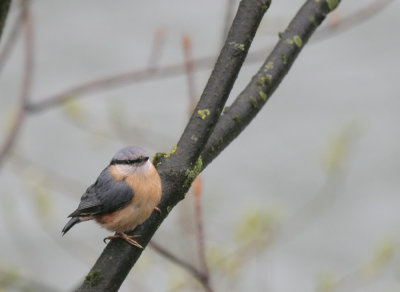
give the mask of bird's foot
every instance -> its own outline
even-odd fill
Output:
[[[127,242],[141,249],[143,249],[143,247],[136,241],[132,239],[135,238],[142,236],[140,235],[128,235],[123,232],[120,232],[121,238],[125,239]]]
[[[143,249],[143,247],[136,241],[132,239],[135,238],[142,236],[140,235],[128,235],[123,232],[119,232],[114,235],[110,236],[109,236],[103,239],[104,243],[106,243],[106,240],[110,240],[112,239],[119,238],[123,239],[129,243],[141,249]]]
[[[153,209],[157,211],[158,213],[159,211],[160,216],[162,213],[162,211],[157,207],[156,207]]]

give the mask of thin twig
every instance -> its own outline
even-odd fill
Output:
[[[155,69],[158,64],[161,57],[161,53],[164,46],[165,40],[165,32],[163,28],[160,28],[155,32],[153,42],[151,47],[148,61],[148,65],[147,65],[150,70]]]
[[[208,283],[208,279],[206,275],[195,267],[189,263],[179,258],[170,252],[153,241],[152,240],[149,244],[150,247],[163,256],[173,262],[187,271],[202,284],[206,291],[212,291],[212,290]]]
[[[24,68],[24,72],[21,91],[20,98],[20,103],[19,107],[18,112],[15,119],[10,131],[7,137],[0,150],[0,167],[1,167],[14,144],[19,134],[26,115],[25,107],[28,104],[31,92],[33,73],[33,27],[32,18],[29,6],[29,0],[22,0],[21,4],[23,17],[24,21],[24,41],[25,45]]]
[[[151,69],[146,68],[123,73],[98,79],[81,84],[57,94],[44,98],[37,102],[29,104],[26,108],[31,112],[37,112],[45,110],[52,107],[57,106],[69,100],[83,97],[87,94],[113,88],[145,81],[148,80],[160,78],[171,77],[182,74],[184,71],[184,64],[173,64],[162,67]],[[213,57],[207,57],[196,60],[196,68],[209,68],[210,64],[216,59]]]
[[[190,117],[197,102],[195,85],[193,73],[194,73],[193,60],[192,56],[191,41],[189,37],[188,36],[184,36],[182,41],[183,45],[184,59],[185,69],[185,73],[187,80],[188,93],[189,101],[189,117]]]
[[[197,248],[197,252],[200,262],[201,270],[205,277],[205,280],[209,286],[209,271],[205,255],[205,246],[204,242],[203,221],[202,212],[201,195],[202,193],[201,188],[202,180],[199,175],[194,182],[193,187],[195,198],[195,218],[196,226]],[[195,84],[193,74],[193,60],[192,56],[191,43],[189,37],[185,36],[183,39],[184,56],[188,88],[190,102],[189,107],[189,118],[192,113],[197,101],[195,94]]]
[[[202,283],[207,291],[211,291],[210,278],[208,267],[205,256],[205,250],[203,228],[203,223],[201,203],[201,178],[202,177],[198,176],[195,181],[193,187],[195,195],[195,213],[197,245],[197,253],[200,261],[201,271],[204,277]],[[183,47],[185,67],[185,71],[187,79],[188,94],[189,98],[188,116],[190,117],[195,107],[197,102],[195,86],[195,82],[193,74],[193,67],[192,48],[190,38],[187,36],[183,36]]]
[[[193,184],[193,186],[195,197],[195,205],[196,227],[196,236],[197,240],[198,254],[202,271],[206,278],[208,285],[210,281],[210,275],[206,256],[205,251],[205,244],[204,227],[203,229],[204,223],[203,217],[202,198],[202,178],[198,176]]]

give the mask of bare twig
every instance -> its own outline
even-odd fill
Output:
[[[196,93],[194,78],[193,74],[194,72],[191,44],[191,40],[188,36],[184,36],[183,39],[184,65],[185,63],[185,74],[187,79],[189,102],[189,116],[191,115],[194,108],[197,102]]]
[[[183,64],[175,64],[159,68],[155,68],[151,69],[147,68],[123,73],[87,82],[66,90],[58,94],[45,98],[40,101],[27,105],[27,109],[31,112],[37,112],[45,110],[52,107],[57,106],[71,99],[82,98],[86,94],[130,84],[141,82],[146,80],[160,78],[168,76],[174,76],[183,72]],[[204,58],[201,63],[205,64],[205,63],[209,64],[208,58]]]
[[[153,241],[152,240],[149,244],[150,247],[163,256],[173,262],[187,271],[202,284],[206,291],[212,291],[212,290],[208,283],[208,279],[206,275],[202,272],[197,269],[196,267],[185,261],[179,258],[158,244]]]
[[[29,101],[30,96],[31,92],[33,72],[33,26],[31,13],[29,7],[29,0],[22,0],[21,4],[22,6],[22,11],[24,22],[24,31],[25,51],[24,72],[20,97],[20,103],[19,107],[18,112],[15,119],[10,131],[7,137],[0,150],[0,168],[5,159],[9,152],[12,148],[20,131],[22,125],[24,121],[25,115],[25,108]]]
[[[204,279],[208,286],[210,286],[209,279],[210,277],[207,263],[205,255],[204,235],[203,228],[203,220],[202,213],[201,194],[202,180],[199,175],[193,183],[193,188],[195,196],[195,214],[197,245],[197,253],[200,260],[201,270],[205,278]],[[191,45],[190,39],[187,36],[183,38],[183,42],[184,56],[188,88],[189,97],[190,101],[189,108],[189,116],[192,114],[193,110],[196,105],[197,99],[195,95],[195,84],[193,74],[193,63]]]
[[[195,205],[196,227],[196,234],[198,249],[198,254],[202,271],[206,278],[208,285],[210,280],[210,275],[206,256],[205,251],[205,244],[204,227],[203,229],[204,223],[203,217],[202,198],[202,179],[199,175],[193,184],[193,186],[195,197]]]
[[[148,65],[147,65],[149,70],[154,70],[158,64],[161,57],[161,54],[163,47],[165,39],[165,32],[163,28],[159,28],[155,33],[152,45],[150,52],[148,61]]]
[[[201,182],[199,176],[194,183],[195,194],[196,198],[196,223],[198,238],[198,252],[202,267],[201,271],[192,265],[185,261],[180,259],[175,255],[165,249],[153,241],[152,240],[149,244],[152,248],[160,254],[171,261],[180,266],[194,276],[203,286],[206,291],[213,291],[209,283],[209,274],[204,251],[204,240],[202,224],[201,201],[200,202],[201,190]],[[193,70],[191,54],[191,49],[190,40],[186,35],[183,39],[183,44],[186,72],[188,84],[188,88],[190,101],[189,106],[189,116],[191,113],[195,105],[196,101],[194,86],[194,82],[192,74]]]
[[[81,97],[85,94],[123,85],[142,81],[159,75],[164,76],[176,70],[180,65],[167,66],[157,70],[157,64],[159,60],[164,41],[164,32],[160,29],[155,34],[149,57],[148,64],[146,68],[102,78],[82,84],[55,95],[44,99],[35,103],[30,103],[25,106],[26,110],[33,113],[35,112],[44,110],[50,107],[62,104],[70,100]]]

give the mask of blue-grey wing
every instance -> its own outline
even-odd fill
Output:
[[[113,212],[121,208],[131,201],[134,196],[134,191],[124,180],[120,181],[116,181],[111,175],[109,167],[108,167],[102,171],[95,183],[88,188],[83,196],[77,209],[68,217],[81,216],[88,216],[99,215]]]

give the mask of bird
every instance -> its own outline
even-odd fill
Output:
[[[94,184],[88,187],[86,191],[81,197],[79,205],[76,210],[68,216],[69,220],[62,230],[62,235],[64,235],[76,224],[85,221],[94,220],[102,227],[112,232],[116,232],[115,235],[104,238],[104,242],[114,238],[121,238],[125,240],[129,243],[139,248],[144,248],[133,238],[140,237],[140,235],[127,236],[126,232],[134,229],[141,224],[156,210],[161,213],[160,209],[157,206],[161,198],[162,192],[162,185],[160,177],[156,169],[143,148],[136,146],[127,146],[118,151],[113,157],[109,164],[100,174]]]

